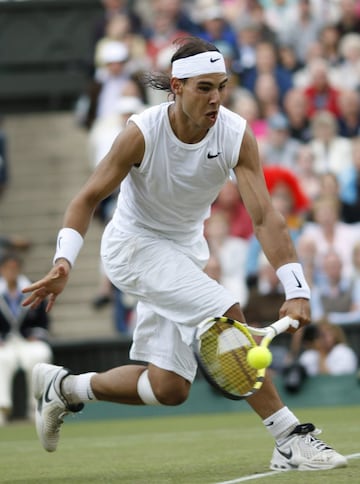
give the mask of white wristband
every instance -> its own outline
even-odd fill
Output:
[[[305,279],[302,267],[300,263],[288,263],[278,268],[276,272],[277,276],[281,282],[284,288],[286,300],[297,298],[301,298],[310,299],[310,289]]]
[[[71,228],[63,228],[58,232],[56,251],[55,255],[53,259],[53,264],[60,258],[64,258],[73,266],[78,255],[81,249],[84,240],[80,233],[75,230]]]

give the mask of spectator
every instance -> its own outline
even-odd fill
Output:
[[[320,191],[319,198],[324,197],[332,197],[338,199],[338,205],[340,208],[340,217],[342,221],[342,204],[340,198],[340,188],[338,176],[333,172],[330,171],[319,174],[320,187]]]
[[[337,66],[341,61],[341,57],[339,49],[340,36],[334,24],[326,24],[322,29],[319,36],[319,40],[321,47],[322,57],[326,62],[329,67]]]
[[[306,218],[308,211],[310,208],[310,202],[302,188],[297,177],[292,170],[281,167],[277,165],[278,166],[265,166],[263,169],[267,187],[271,195],[273,204],[276,203],[280,211],[286,219],[288,225],[290,229],[298,230],[302,227],[304,218]]]
[[[35,364],[39,362],[52,362],[52,352],[48,342],[48,333],[49,319],[45,309],[46,303],[42,302],[37,309],[25,308],[21,306],[24,296],[21,292],[30,282],[26,276],[21,273],[22,263],[17,254],[9,252],[1,256],[0,263],[0,425],[4,425],[11,413],[12,407],[12,385],[15,374],[20,368],[25,372],[27,387],[27,407],[29,417],[33,414],[35,401],[32,397],[32,388],[31,373]]]
[[[83,121],[83,125],[89,129],[94,129],[94,123],[102,123],[108,117],[114,116],[116,109],[115,107],[118,97],[122,95],[125,90],[127,95],[140,95],[139,86],[130,76],[126,69],[126,65],[129,58],[129,53],[127,47],[124,43],[116,41],[108,42],[101,48],[101,62],[105,66],[97,70],[95,77],[88,88],[89,106]]]
[[[312,213],[313,221],[305,223],[301,234],[297,240],[297,250],[300,258],[304,263],[309,282],[317,282],[323,278],[323,274],[321,268],[321,261],[323,256],[332,249],[338,253],[342,261],[343,273],[343,277],[350,277],[353,269],[352,264],[352,251],[355,244],[359,239],[359,229],[355,226],[342,222],[340,218],[340,206],[338,197],[326,195],[321,197],[313,202],[312,207]]]
[[[244,313],[246,320],[253,324],[255,323],[263,325],[271,323],[277,320],[279,316],[277,309],[284,297],[284,291],[274,270],[265,257],[261,252],[258,262],[256,277],[252,282],[249,288],[249,295],[247,303],[244,309]]]
[[[95,168],[108,151],[119,132],[125,127],[127,120],[131,114],[139,113],[146,108],[139,96],[127,95],[127,89],[124,88],[122,97],[120,94],[114,101],[114,111],[112,115],[107,117],[101,122],[95,123],[89,134],[88,144],[89,152],[89,157],[91,161],[91,165]],[[130,94],[133,89],[130,89]]]
[[[278,40],[281,41],[283,37],[286,32],[287,28],[296,17],[297,15],[296,3],[292,0],[269,0],[265,9],[265,17],[267,25],[275,32]]]
[[[313,60],[309,66],[310,78],[310,83],[304,90],[306,96],[308,101],[308,116],[311,117],[316,113],[320,111],[329,111],[337,117],[340,115],[339,104],[339,90],[334,87],[331,83],[329,69],[325,60],[317,58]]]
[[[343,204],[342,217],[345,222],[350,223],[356,223],[360,222],[360,137],[352,139],[352,164],[348,167],[342,170],[339,175],[339,188],[340,198]]]
[[[96,55],[95,57],[97,43],[102,39],[108,35],[108,28],[113,18],[119,15],[124,16],[128,19],[129,25],[129,31],[133,34],[143,35],[144,31],[141,19],[134,10],[134,9],[129,6],[129,2],[125,0],[100,0],[102,8],[99,15],[95,19],[90,34],[90,46],[88,58],[85,59],[89,67],[89,80],[93,79],[96,71],[96,64],[95,66]]]
[[[236,27],[236,38],[238,55],[233,64],[234,71],[241,75],[244,72],[255,67],[256,63],[256,46],[260,39],[260,30],[257,22],[250,18],[245,20],[241,19]]]
[[[289,72],[290,72],[292,76],[303,67],[303,63],[298,60],[295,50],[292,46],[286,43],[280,44],[278,49],[279,61],[280,65]]]
[[[190,8],[188,8],[193,6],[187,2],[180,0],[138,0],[132,3],[135,4],[134,8],[140,17],[143,19],[143,23],[148,27],[146,30],[145,37],[147,38],[149,34],[149,26],[151,32],[151,26],[148,25],[148,20],[160,13],[165,12],[172,20],[177,29],[181,31],[186,32],[190,35],[198,35],[199,31],[199,27],[192,17]]]
[[[6,253],[10,251],[15,252],[20,252],[25,251],[29,249],[31,245],[31,241],[27,238],[22,236],[16,235],[0,235],[0,258]]]
[[[107,24],[104,36],[102,37],[96,42],[95,47],[94,59],[96,68],[103,67],[103,59],[102,48],[109,42],[121,42],[127,47],[129,54],[129,63],[131,68],[128,69],[135,73],[138,70],[142,70],[148,67],[148,62],[145,56],[145,42],[144,37],[131,30],[131,22],[129,16],[123,13],[118,13],[110,18]]]
[[[314,168],[316,173],[320,174],[328,172],[332,172],[338,177],[341,172],[352,164],[352,146],[350,140],[338,135],[338,127],[336,118],[331,112],[323,111],[315,114],[312,120],[311,125],[313,137],[309,144],[314,154]]]
[[[352,90],[342,90],[339,97],[339,103],[340,115],[338,119],[338,135],[347,138],[353,138],[360,135],[360,96],[359,92]]]
[[[262,154],[263,156],[263,163],[266,165],[276,165],[293,170],[295,165],[295,161],[300,145],[299,141],[290,137],[289,128],[289,123],[287,117],[279,112],[272,115],[267,119],[269,128],[268,135],[264,141]]]
[[[248,242],[244,238],[231,236],[229,222],[226,213],[218,210],[207,219],[205,226],[205,236],[207,240],[212,258],[210,269],[212,268],[214,260],[219,262],[220,276],[216,280],[225,287],[239,300],[240,304],[246,305],[248,297],[248,292],[245,280],[245,263],[247,255]]]
[[[295,88],[306,89],[311,83],[311,65],[314,60],[321,59],[323,60],[323,48],[318,40],[310,45],[306,53],[306,61],[303,67],[299,69],[295,72],[292,75],[293,84]]]
[[[323,17],[319,17],[314,14],[310,0],[299,0],[297,3],[295,16],[282,26],[283,32],[280,39],[282,43],[285,43],[293,48],[297,59],[301,64],[305,64],[306,60],[306,55],[309,47],[318,40],[320,31],[323,24]]]
[[[279,90],[280,103],[284,96],[289,89],[293,87],[292,77],[291,74],[280,65],[277,59],[277,54],[276,47],[271,43],[262,41],[258,43],[256,50],[256,66],[250,69],[244,73],[241,79],[241,85],[247,89],[254,93],[256,81],[259,75],[264,74],[271,74],[274,78]]]
[[[339,210],[339,219],[344,223],[344,204],[341,199],[339,177],[332,172],[327,172],[319,175],[320,188],[319,199],[323,197],[328,197],[337,199]]]
[[[182,0],[161,0],[168,10],[172,13],[173,17],[176,21],[177,29],[187,32],[191,35],[199,35],[199,27],[196,22],[194,22],[190,13],[192,6],[192,1],[185,2]]]
[[[320,195],[321,191],[321,177],[315,172],[314,165],[314,153],[309,145],[302,145],[299,149],[296,156],[294,168],[294,172],[298,179],[302,190],[307,197],[312,202],[317,199]]]
[[[353,374],[357,371],[358,360],[355,353],[348,344],[345,333],[340,326],[332,324],[325,320],[316,325],[307,327],[304,332],[304,343],[305,349],[300,356],[299,362],[304,368],[308,376],[325,375],[340,375]]]
[[[220,211],[226,215],[229,223],[230,236],[236,237],[240,237],[244,239],[249,239],[253,233],[253,228],[251,220],[242,200],[236,184],[230,179],[221,189],[218,196],[212,206],[211,212],[214,213]]]
[[[237,22],[246,20],[253,21],[257,24],[259,30],[260,36],[261,41],[269,42],[272,44],[277,44],[277,35],[275,31],[268,25],[266,17],[266,10],[260,1],[256,0],[252,0],[248,1],[245,1],[243,8],[245,10],[244,14],[239,8],[235,17]]]
[[[360,86],[360,34],[351,33],[346,35],[340,40],[339,50],[341,57],[341,62],[333,68],[331,78],[334,86],[341,90],[345,89],[358,90]]]
[[[264,140],[268,134],[268,127],[267,120],[261,117],[260,116],[259,106],[257,100],[251,93],[247,92],[238,96],[233,99],[231,104],[229,108],[236,113],[245,118],[248,123],[251,127],[258,141]]]
[[[94,157],[94,165],[96,166],[109,150],[116,136],[125,128],[127,121],[131,115],[142,112],[146,107],[140,98],[135,96],[123,96],[118,98],[116,105],[116,117],[109,119],[107,124],[97,125],[97,130],[92,130],[90,138],[90,151]],[[135,305],[134,299],[124,294],[112,285],[105,274],[101,262],[100,264],[100,278],[99,285],[96,296],[93,299],[92,304],[95,309],[100,309],[109,303],[113,303],[113,316],[115,329],[121,334],[126,335],[130,333],[129,325]],[[117,189],[108,197],[101,202],[98,207],[96,213],[101,222],[105,225],[111,219],[118,195],[119,190]]]
[[[198,23],[200,27],[199,37],[214,44],[224,54],[229,52],[229,57],[233,59],[237,59],[239,55],[237,39],[235,31],[225,18],[224,13],[220,5],[215,4],[213,5],[201,7],[201,1],[196,14]]]
[[[318,322],[326,317],[330,322],[340,324],[360,321],[360,280],[353,280],[351,275],[344,276],[342,268],[342,260],[335,250],[331,249],[322,256],[320,263],[322,272],[324,276],[321,280],[315,283],[312,288],[312,298],[311,302],[312,318],[313,322]]]
[[[355,244],[352,252],[353,270],[352,277],[353,281],[360,280],[360,241],[356,243]]]
[[[146,55],[150,62],[149,70],[159,71],[159,61],[158,57],[163,50],[169,47],[172,47],[175,40],[180,38],[189,36],[188,32],[179,29],[176,22],[176,18],[174,18],[173,13],[166,8],[164,2],[160,2],[155,10],[151,10],[151,17],[147,20],[148,24],[148,34],[146,40]]]
[[[302,143],[306,143],[309,142],[312,136],[310,122],[308,115],[307,98],[303,90],[299,88],[293,88],[288,91],[285,96],[283,105],[284,107],[284,112],[288,119],[290,136]]]
[[[324,19],[328,23],[334,23],[339,20],[340,16],[339,0],[311,0],[312,7],[315,14],[319,17]]]
[[[94,46],[101,38],[105,37],[108,25],[112,18],[118,15],[125,15],[129,19],[131,32],[141,34],[143,30],[142,22],[140,16],[129,6],[129,2],[125,0],[101,0],[103,7],[101,14],[95,21],[93,33],[93,42]]]
[[[272,73],[265,73],[265,72],[258,75],[255,82],[254,89],[254,94],[259,106],[259,113],[262,118],[267,118],[279,112],[281,101],[279,88],[277,84],[276,79]]]
[[[340,37],[342,37],[348,33],[354,33],[352,32],[360,33],[360,19],[358,7],[357,0],[340,0],[340,17],[338,21],[335,25]]]

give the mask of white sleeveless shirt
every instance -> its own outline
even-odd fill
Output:
[[[211,204],[216,198],[221,188],[228,179],[232,168],[236,166],[246,125],[246,120],[222,106],[215,124],[200,142],[193,144],[186,144],[178,139],[171,128],[168,113],[170,103],[162,103],[130,118],[129,122],[135,123],[142,132],[145,142],[145,152],[140,167],[133,167],[122,183],[117,205],[113,217],[113,223],[120,231],[128,233],[143,233],[147,231],[183,243],[190,244],[202,237],[204,220],[209,216]]]

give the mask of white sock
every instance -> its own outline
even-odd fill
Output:
[[[265,426],[277,442],[287,437],[291,432],[300,422],[292,412],[285,406],[279,410],[269,417],[263,420]]]
[[[61,389],[62,393],[66,399],[70,404],[76,404],[80,403],[93,401],[97,400],[92,390],[91,385],[91,380],[92,376],[96,374],[95,372],[91,372],[78,375],[70,375],[65,378],[62,383]]]

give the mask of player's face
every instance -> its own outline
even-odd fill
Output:
[[[190,119],[198,128],[204,129],[208,129],[214,125],[216,121],[220,107],[225,97],[225,90],[228,79],[225,74],[213,74],[209,75],[203,75],[188,79],[183,85],[181,100],[182,110],[186,117]]]

